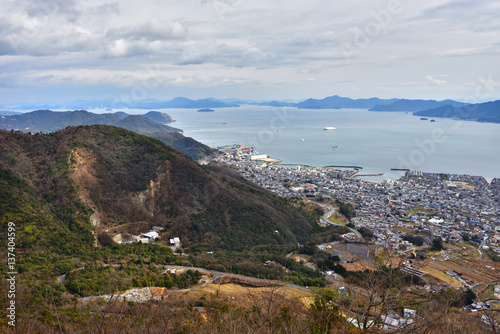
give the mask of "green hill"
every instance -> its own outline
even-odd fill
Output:
[[[189,157],[157,140],[115,127],[105,126],[88,126],[84,127],[71,127],[51,134],[35,135],[1,131],[1,167],[6,176],[2,180],[7,192],[19,193],[21,184],[31,201],[51,214],[43,214],[77,230],[80,223],[91,228],[88,224],[91,220],[103,229],[119,222],[144,225],[144,232],[154,225],[162,226],[172,236],[180,236],[186,246],[221,248],[304,242],[315,229],[315,222],[308,214],[287,204],[281,199],[227,171],[202,167]],[[5,198],[7,207],[15,204]]]
[[[161,274],[166,264],[183,264],[289,281],[305,285],[324,285],[319,273],[285,258],[284,254],[297,247],[297,242],[304,243],[319,232],[331,233],[319,227],[310,214],[220,167],[203,167],[186,155],[155,139],[114,126],[94,125],[67,128],[50,134],[29,134],[18,131],[0,130],[0,242],[6,245],[10,224],[15,226],[17,286],[22,295],[25,315],[37,313],[42,322],[49,323],[52,304],[70,305],[73,297],[95,295],[125,290],[132,287],[167,286],[188,287],[190,277]],[[149,244],[117,244],[112,240],[115,229],[121,228],[119,233],[137,235],[149,231],[154,225],[163,227],[159,241]],[[173,236],[181,239],[183,250],[190,256],[175,256],[168,245]],[[273,259],[288,265],[288,270],[265,266],[264,261]],[[1,293],[0,304],[8,304],[7,293]],[[63,285],[56,278],[64,273],[66,278]],[[7,259],[7,249],[2,248],[0,256]],[[9,271],[4,261],[0,266],[3,272]],[[207,251],[216,252],[217,256],[208,255]],[[5,308],[0,314],[5,319]]]

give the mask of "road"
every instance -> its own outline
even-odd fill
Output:
[[[327,219],[335,213],[335,209],[333,206],[316,203],[316,204],[327,208],[327,210],[324,214],[322,218],[320,219],[322,224],[325,224],[339,226],[343,226],[350,230],[351,232],[355,234],[359,241],[364,241],[364,239],[360,233],[355,229],[348,227],[344,225],[335,223]]]
[[[264,283],[270,285],[276,285],[285,286],[302,290],[314,293],[316,293],[315,291],[306,287],[298,285],[280,281],[264,279],[257,278],[241,275],[217,271],[194,267],[173,265],[167,265],[164,267],[168,269],[185,270],[189,270],[209,273],[213,276],[210,280],[202,284],[191,287],[192,288],[181,290],[186,291],[200,288],[213,283],[217,279],[223,277],[230,277],[237,278],[260,283]]]

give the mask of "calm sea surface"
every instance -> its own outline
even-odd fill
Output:
[[[193,138],[211,147],[236,143],[246,143],[255,146],[259,152],[281,160],[285,163],[319,166],[336,165],[352,165],[364,167],[360,174],[374,174],[383,173],[383,176],[366,178],[371,180],[398,179],[404,173],[391,171],[390,168],[406,168],[431,172],[436,172],[481,175],[490,180],[495,177],[500,177],[500,124],[483,123],[436,118],[436,122],[425,121],[407,112],[374,112],[358,109],[338,109],[316,110],[251,106],[244,106],[237,108],[215,109],[215,112],[198,112],[192,109],[162,109],[177,121],[171,125],[185,131],[185,135]],[[324,127],[335,127],[337,130],[323,130]]]

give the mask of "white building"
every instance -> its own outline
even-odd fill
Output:
[[[181,243],[180,244],[180,239],[179,237],[175,237],[171,239],[170,240],[170,244],[175,247],[180,247]]]
[[[155,239],[159,238],[159,234],[158,233],[154,231],[151,231],[146,233],[142,235],[141,234],[140,241],[144,243],[148,243],[155,240]]]

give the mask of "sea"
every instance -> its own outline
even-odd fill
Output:
[[[216,108],[214,112],[199,112],[195,109],[171,109],[157,110],[170,114],[176,121],[170,125],[183,130],[185,135],[212,147],[234,144],[245,144],[255,146],[258,152],[280,160],[285,164],[300,164],[314,166],[355,166],[362,167],[358,174],[371,176],[362,177],[374,181],[399,179],[405,173],[390,169],[406,169],[438,173],[463,174],[482,176],[489,181],[494,178],[500,178],[500,124],[437,118],[422,119],[409,112],[375,112],[364,109],[300,109],[292,107],[275,107],[247,105],[233,108]],[[325,127],[334,127],[334,130],[324,130]]]

